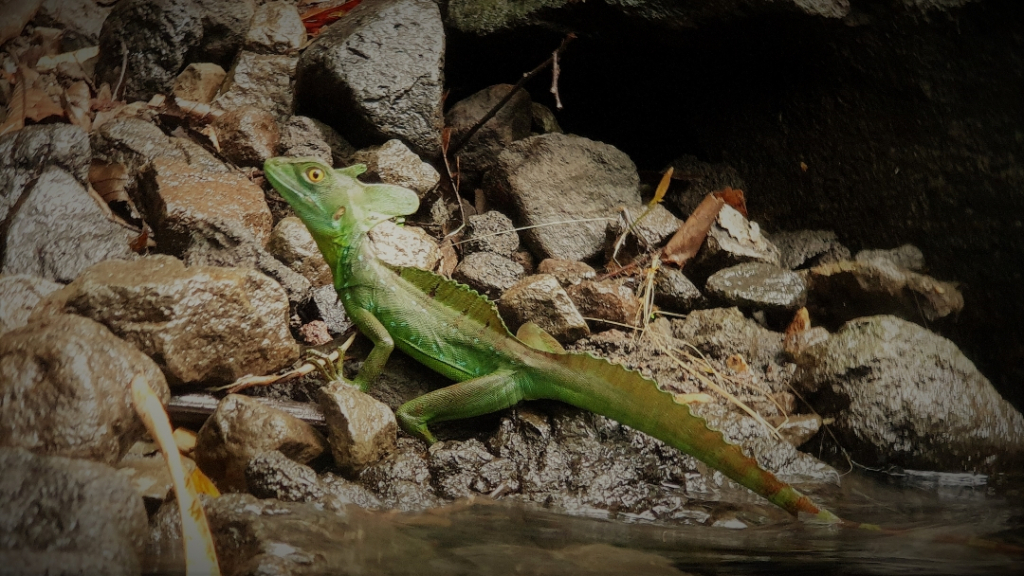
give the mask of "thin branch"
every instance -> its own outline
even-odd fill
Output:
[[[553,52],[551,56],[531,71],[525,74],[501,101],[500,101],[479,120],[451,147],[450,152],[454,154],[458,153],[479,130],[487,122],[491,119],[510,101],[517,91],[521,88],[529,81],[549,66],[555,64],[558,54],[564,50],[570,41],[576,38],[575,34],[570,33],[563,40],[560,46]]]

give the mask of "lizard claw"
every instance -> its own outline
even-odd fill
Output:
[[[343,382],[350,385],[356,385],[343,377],[343,365],[345,354],[348,349],[354,340],[356,334],[354,334],[337,348],[338,354],[337,361],[333,360],[332,354],[326,354],[318,350],[312,349],[306,351],[309,363],[314,365],[328,382]]]

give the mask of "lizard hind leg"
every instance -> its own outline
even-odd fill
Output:
[[[515,371],[509,370],[499,370],[490,374],[451,385],[420,396],[402,405],[396,413],[397,419],[404,431],[431,444],[437,440],[428,429],[429,423],[468,418],[490,413],[513,406],[525,398]]]

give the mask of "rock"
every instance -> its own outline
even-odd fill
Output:
[[[26,325],[33,307],[45,296],[61,288],[62,285],[39,277],[27,275],[0,275],[0,335],[10,330],[21,327]]]
[[[822,417],[816,414],[798,414],[785,417],[773,417],[770,421],[771,424],[777,427],[779,433],[788,443],[797,448],[815,436],[822,426]]]
[[[771,312],[794,311],[803,306],[806,301],[806,287],[799,274],[774,265],[758,262],[748,262],[720,270],[708,278],[706,288],[707,295],[731,306],[748,307]]]
[[[443,123],[442,96],[444,89],[443,72],[445,36],[438,6],[429,0],[385,0],[361,4],[336,23],[324,29],[303,53],[298,64],[295,90],[297,103],[302,110],[336,127],[350,141],[358,147],[380,144],[394,138],[402,140],[417,154],[430,158],[439,157]]]
[[[125,478],[107,465],[80,459],[37,455],[22,449],[0,448],[0,469],[4,470],[0,490],[0,510],[4,511],[0,528],[5,574],[92,574],[129,575],[141,573],[140,557],[143,553],[147,528],[147,515],[142,501]]]
[[[252,106],[270,112],[277,120],[284,120],[292,115],[292,93],[291,84],[294,77],[297,57],[285,55],[259,54],[243,50],[234,62],[219,96],[213,101],[213,105],[227,111],[244,106]]]
[[[823,230],[800,230],[791,232],[779,232],[771,234],[770,241],[780,250],[780,266],[787,269],[794,269],[810,267],[850,259],[850,251],[838,241],[835,232]]]
[[[307,466],[294,460],[277,450],[272,450],[259,453],[250,459],[244,471],[248,491],[258,498],[274,498],[286,502],[305,502],[322,498],[325,493],[314,470]]]
[[[526,226],[560,223],[556,226],[542,226],[523,231],[522,237],[539,257],[584,260],[600,254],[604,246],[606,222],[575,222],[582,219],[612,218],[621,205],[636,206],[640,204],[638,176],[634,165],[627,155],[612,146],[577,136],[558,134],[545,134],[520,140],[505,148],[499,156],[496,164],[485,179],[484,188],[491,197],[511,207],[516,214],[516,221]],[[572,202],[566,202],[567,195],[571,195]]]
[[[328,437],[335,464],[346,475],[355,476],[369,465],[377,462],[395,449],[398,428],[395,415],[388,406],[346,384],[338,384],[321,389],[318,395],[318,401],[323,413],[329,430]]]
[[[103,260],[112,259],[130,260],[137,257],[130,246],[137,233],[129,227],[118,224],[108,218],[108,213],[92,197],[81,183],[69,173],[60,168],[51,167],[43,170],[41,175],[19,194],[24,200],[17,212],[8,222],[6,245],[1,272],[6,275],[28,274],[59,282],[69,282],[90,265]]]
[[[331,127],[314,119],[303,116],[291,116],[281,127],[280,151],[283,156],[304,157],[313,157],[324,163],[332,166],[336,165],[349,164],[348,159],[355,152],[354,148]]]
[[[158,158],[144,174],[140,191],[141,205],[154,232],[160,252],[183,255],[203,229],[220,227],[245,229],[261,246],[265,244],[271,232],[272,218],[261,188],[238,172],[215,173],[199,172],[180,162]]]
[[[1024,467],[1024,417],[1003,399],[952,342],[912,323],[890,316],[874,316],[850,321],[825,342],[809,349],[797,358],[798,370],[794,381],[822,417],[835,419],[831,427],[843,447],[859,462],[870,467],[894,465],[921,470],[959,471],[1021,471]]]
[[[132,346],[119,339],[100,324],[78,316],[59,314],[7,332],[0,339],[0,395],[4,400],[0,405],[0,446],[22,447],[37,453],[91,459],[112,464],[118,461],[145,431],[132,402],[130,388],[133,378],[141,377],[165,404],[170,397],[165,378],[155,363]]]
[[[260,53],[281,54],[291,54],[297,52],[305,42],[306,36],[306,31],[298,10],[294,4],[279,0],[264,3],[256,8],[248,31],[245,37],[244,48],[249,51]]]
[[[229,383],[246,374],[267,374],[288,365],[298,358],[298,348],[288,329],[288,302],[282,290],[275,282],[254,270],[197,266],[187,268],[176,258],[158,255],[131,262],[108,261],[92,266],[65,288],[50,295],[36,307],[32,320],[63,311],[88,317],[101,323],[157,361],[172,383]]]
[[[883,267],[888,263],[915,272],[920,272],[924,270],[925,266],[924,256],[920,249],[910,244],[906,244],[890,250],[863,250],[857,253],[854,259],[856,262]]]
[[[261,167],[266,160],[277,155],[280,135],[277,123],[273,115],[268,111],[250,106],[241,106],[223,114],[213,123],[221,148],[221,152],[226,159],[239,166]]]
[[[11,208],[33,180],[37,178],[45,167],[52,166],[60,168],[67,172],[83,185],[87,185],[91,154],[88,136],[81,128],[67,124],[28,125],[19,131],[0,137],[0,220],[6,219]]]
[[[618,325],[634,325],[641,304],[632,289],[619,282],[609,280],[601,281],[585,280],[577,284],[568,286],[565,290],[583,317],[605,320]]]
[[[712,272],[746,262],[761,262],[778,266],[780,261],[779,251],[768,239],[763,236],[757,223],[748,221],[741,213],[726,204],[722,208],[715,222],[711,227],[705,241],[693,262],[692,268],[696,271]]]
[[[746,183],[733,167],[723,163],[712,164],[700,160],[694,156],[688,155],[683,155],[669,163],[669,167],[673,168],[675,173],[689,177],[689,185],[681,192],[667,195],[666,200],[677,212],[681,216],[685,218],[693,212],[705,196],[728,187],[741,190],[749,190]]]
[[[384,221],[371,229],[368,235],[369,239],[372,243],[377,256],[382,262],[394,268],[413,267],[431,270],[435,268],[441,258],[440,248],[436,240],[420,228],[411,226],[399,226],[390,221]]]
[[[512,253],[511,259],[518,264],[523,267],[525,273],[529,275],[535,273],[537,268],[536,261],[532,254],[528,250],[522,249]]]
[[[329,333],[336,336],[347,332],[352,325],[339,299],[333,284],[314,289],[312,303],[316,308],[320,318],[325,323]]]
[[[531,130],[534,133],[542,134],[549,133],[564,133],[559,124],[555,115],[547,106],[534,101],[531,105],[531,117],[532,115]]]
[[[513,333],[523,324],[529,321],[534,322],[562,343],[568,343],[589,335],[590,329],[566,292],[562,288],[554,276],[546,274],[525,277],[505,292],[498,304],[501,315]]]
[[[596,278],[596,272],[594,268],[582,262],[560,259],[548,258],[541,261],[537,268],[537,274],[549,274],[554,276],[563,287],[567,287],[571,285],[580,283],[582,281]]]
[[[203,33],[202,41],[197,50],[189,55],[189,59],[195,61],[210,61],[225,67],[229,66],[242,46],[254,15],[254,0],[195,0],[202,15]]]
[[[314,288],[329,286],[333,287],[333,274],[323,257],[309,231],[299,218],[292,216],[280,220],[273,230],[267,243],[267,250],[275,257],[295,272],[300,274],[309,280]]]
[[[245,471],[251,459],[260,453],[276,450],[303,465],[319,455],[327,448],[324,438],[310,425],[289,414],[246,396],[230,393],[218,405],[216,410],[199,431],[194,456],[197,464],[222,490],[241,491],[246,489]]]
[[[173,488],[173,480],[164,457],[153,444],[146,442],[139,442],[152,447],[152,452],[144,454],[135,454],[135,447],[116,464],[119,474],[129,479],[134,490],[148,503],[158,504],[163,502],[171,495]],[[186,476],[190,476],[197,468],[195,462],[182,454],[181,459]]]
[[[494,165],[499,154],[513,142],[530,136],[532,117],[531,98],[525,90],[519,89],[494,117],[487,121],[458,152],[460,159],[460,182],[463,187],[476,185],[484,173]],[[445,116],[445,124],[451,128],[450,146],[460,143],[470,129],[496,105],[511,92],[513,86],[509,84],[497,84],[481,90],[454,104]]]
[[[479,494],[488,495],[500,488],[513,491],[518,490],[520,484],[515,480],[517,471],[509,460],[496,457],[489,452],[484,444],[475,438],[459,442],[437,442],[429,448],[428,466],[438,488],[439,496],[450,499],[466,498]]]
[[[215,98],[226,77],[227,73],[219,65],[211,63],[192,63],[187,66],[175,79],[172,89],[173,93],[177,98],[192,102],[209,103]]]
[[[605,256],[608,261],[628,262],[640,254],[646,254],[662,244],[678,230],[682,222],[673,215],[662,204],[657,204],[647,212],[647,206],[629,209],[630,223],[625,220],[625,212],[619,214],[616,220],[608,224],[606,234],[607,238]],[[629,232],[620,244],[619,239],[628,230]]]
[[[511,220],[500,212],[492,210],[483,214],[468,216],[468,229],[463,245],[465,253],[480,252],[490,252],[505,257],[509,257],[519,248],[519,237]]]
[[[704,303],[703,293],[679,270],[670,266],[660,266],[655,274],[654,301],[658,306],[677,312],[687,312],[696,308]]]
[[[513,286],[525,273],[522,266],[506,257],[490,252],[474,252],[466,256],[456,268],[452,275],[452,279],[465,284],[482,294],[493,300],[497,300],[501,294]]]
[[[176,76],[185,67],[187,54],[200,46],[204,36],[203,11],[195,0],[123,0],[114,7],[104,22],[99,38],[100,56],[95,68],[99,79],[113,87],[118,85],[119,78],[123,76],[124,94],[128,100],[149,100],[153,95],[170,93]],[[127,54],[127,71],[121,71],[124,55]]]
[[[407,438],[403,438],[398,441],[396,449],[387,457],[366,467],[359,476],[359,483],[376,494],[386,509],[397,509],[405,512],[426,509],[441,505],[443,501],[439,499],[431,485],[431,477],[426,458],[424,444],[420,441]]]
[[[783,335],[766,329],[754,321],[747,318],[736,308],[717,308],[706,310],[697,310],[690,313],[685,320],[672,320],[672,333],[676,339],[690,343],[703,353],[711,357],[723,360],[733,354],[740,354],[750,366],[756,370],[762,371],[770,366],[779,366],[784,362],[783,347]]]
[[[350,163],[364,163],[367,167],[366,175],[381,182],[401,186],[415,191],[420,198],[435,187],[440,180],[440,175],[430,164],[423,161],[399,140],[392,139],[378,147],[373,147],[359,151],[349,158]]]
[[[56,27],[63,30],[62,47],[67,49],[66,45],[71,39],[81,43],[82,47],[97,45],[103,23],[111,11],[110,5],[101,5],[95,0],[44,0],[35,16],[34,21],[40,25]]]

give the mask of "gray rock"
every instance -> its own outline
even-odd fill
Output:
[[[570,260],[552,258],[548,258],[541,261],[537,268],[537,274],[549,274],[554,276],[563,287],[567,287],[585,280],[595,279],[596,275],[594,268],[582,262]]]
[[[367,170],[365,177],[385,183],[404,187],[415,191],[421,199],[439,183],[440,176],[433,166],[423,161],[404,144],[400,140],[392,139],[378,147],[372,147],[357,152],[348,159],[352,163],[366,164]]]
[[[130,385],[135,376],[142,378],[165,404],[170,397],[165,378],[155,363],[131,345],[119,339],[100,324],[78,316],[60,314],[7,332],[0,339],[0,396],[5,399],[0,405],[0,446],[22,447],[40,453],[97,460],[111,464],[117,462],[146,431],[137,415],[131,398]]]
[[[0,275],[0,335],[10,330],[26,325],[33,308],[43,297],[61,288],[62,285],[39,277],[27,275]]]
[[[244,106],[252,106],[270,112],[277,120],[284,120],[292,116],[293,108],[292,81],[295,75],[297,57],[286,55],[262,54],[244,51],[239,54],[230,70],[220,95],[214,100],[213,105],[228,111]]]
[[[393,268],[414,267],[432,271],[441,259],[441,252],[437,241],[422,229],[414,226],[399,226],[390,221],[384,221],[372,228],[368,235],[378,259]]]
[[[485,179],[484,188],[493,198],[511,207],[516,214],[516,221],[528,226],[559,223],[555,226],[541,226],[524,231],[522,236],[534,253],[543,258],[560,258],[574,260],[584,260],[601,254],[605,241],[606,221],[574,222],[583,219],[614,218],[620,206],[640,206],[639,179],[635,166],[628,156],[612,146],[577,136],[558,134],[545,134],[520,140],[507,147],[499,156],[496,164]]]
[[[731,266],[747,262],[761,262],[778,266],[780,261],[779,250],[761,232],[758,224],[747,220],[741,213],[726,204],[722,208],[715,222],[711,227],[704,243],[693,261],[692,269],[696,272],[710,273]]]
[[[48,167],[53,166],[63,169],[83,185],[87,184],[91,154],[88,136],[81,128],[67,124],[29,125],[16,132],[0,137],[0,221],[7,218],[11,208],[25,192],[25,188]]]
[[[620,282],[609,280],[599,281],[585,280],[566,288],[566,292],[583,317],[609,321],[615,325],[634,325],[640,306],[640,302],[631,288]],[[604,325],[599,322],[599,326]]]
[[[377,462],[395,449],[398,428],[395,415],[388,406],[346,384],[338,384],[319,390],[318,399],[329,430],[328,438],[336,466],[346,475],[355,476],[369,465]]]
[[[0,469],[4,470],[0,484],[0,545],[6,574],[97,574],[124,575],[139,574],[147,525],[147,516],[142,500],[132,488],[128,480],[107,465],[80,459],[37,455],[21,449],[0,448]]]
[[[100,55],[96,67],[97,76],[114,88],[123,74],[124,93],[128,100],[149,100],[153,95],[170,93],[175,78],[185,65],[187,54],[200,46],[204,36],[203,11],[195,0],[124,0],[115,6],[103,24],[99,38]],[[121,71],[123,59],[127,52],[127,71]]]
[[[321,499],[325,494],[315,471],[311,468],[290,458],[276,449],[256,454],[249,460],[244,472],[249,493],[259,498],[273,498],[286,502],[305,502]]]
[[[429,448],[428,465],[440,496],[450,499],[464,498],[479,494],[488,495],[497,490],[508,491],[518,491],[517,471],[511,461],[493,456],[483,443],[476,439],[461,441],[436,443]]]
[[[753,320],[747,318],[736,308],[717,308],[706,310],[697,310],[690,313],[685,320],[675,320],[671,322],[673,337],[689,343],[708,356],[722,360],[733,354],[740,354],[751,367],[759,371],[763,371],[771,367],[780,371],[785,359],[783,351],[783,335],[766,329]]]
[[[63,30],[62,47],[67,50],[67,42],[71,40],[80,42],[83,46],[91,46],[97,44],[102,25],[112,9],[110,5],[101,5],[95,0],[44,0],[35,16],[34,21],[37,25],[59,28]]]
[[[347,316],[333,285],[326,285],[313,290],[312,302],[321,320],[326,324],[329,334],[336,336],[344,333],[352,327],[352,323]]]
[[[194,0],[202,19],[202,39],[197,49],[187,55],[190,61],[205,61],[217,63],[223,67],[228,67],[243,44],[254,15],[254,0]]]
[[[525,90],[520,89],[498,112],[494,117],[487,121],[457,153],[460,159],[460,185],[471,186],[478,184],[481,176],[494,165],[500,152],[513,142],[529,136],[532,118],[531,98]],[[454,104],[445,116],[445,124],[451,128],[451,147],[461,141],[471,128],[512,91],[513,86],[509,84],[498,84],[484,89]]]
[[[882,266],[887,262],[901,268],[916,272],[924,271],[925,265],[924,255],[921,250],[915,246],[906,244],[890,250],[863,250],[857,253],[853,260],[857,262]]]
[[[564,133],[559,124],[555,115],[551,109],[540,103],[534,101],[531,105],[531,113],[532,117],[531,132],[541,134],[550,133]]]
[[[293,216],[280,220],[273,230],[267,243],[267,251],[295,272],[301,274],[310,281],[314,288],[329,286],[333,287],[333,274],[323,257],[309,231],[299,218]]]
[[[173,384],[229,382],[247,374],[265,374],[289,365],[298,357],[298,347],[288,329],[288,302],[280,286],[255,270],[196,266],[187,269],[178,259],[166,256],[151,256],[134,262],[106,261],[89,268],[67,287],[50,295],[37,306],[33,319],[64,311],[82,315],[98,321],[157,361]]]
[[[492,300],[497,300],[501,295],[523,277],[525,273],[522,266],[506,257],[490,252],[476,252],[468,255],[458,265],[452,275],[453,279],[469,286]]]
[[[214,121],[213,127],[216,131],[222,154],[229,161],[239,166],[262,167],[264,161],[276,155],[280,139],[280,133],[274,116],[266,110],[249,106],[241,106],[223,114]]]
[[[216,64],[210,63],[191,63],[175,79],[172,90],[175,97],[191,102],[210,103],[215,98],[227,75],[223,68]]]
[[[682,192],[670,194],[666,197],[666,202],[676,210],[678,214],[685,218],[693,212],[705,196],[728,187],[741,190],[748,190],[747,184],[733,167],[723,163],[714,164],[702,161],[692,155],[683,155],[669,163],[675,173],[687,179],[689,184]]]
[[[796,269],[820,265],[850,259],[850,251],[839,242],[835,232],[823,230],[800,230],[789,232],[779,232],[771,234],[770,241],[780,250],[780,266],[787,269]]]
[[[513,333],[523,324],[531,320],[562,343],[571,342],[590,334],[590,329],[570,298],[554,276],[545,274],[526,277],[505,292],[498,304],[501,315]]]
[[[618,218],[608,224],[605,255],[607,260],[613,260],[624,263],[628,262],[640,254],[646,254],[667,241],[679,228],[682,222],[659,203],[648,210],[647,206],[631,207],[619,214]],[[627,224],[626,217],[627,212],[630,218]],[[627,235],[620,241],[623,234]]]
[[[77,179],[61,168],[52,167],[44,169],[39,177],[21,192],[20,196],[24,199],[17,212],[9,222],[2,268],[2,274],[29,274],[60,282],[69,282],[90,265],[103,260],[112,259],[132,260],[138,256],[131,250],[130,243],[138,235],[134,230],[114,222]]]
[[[889,316],[875,316],[851,321],[822,344],[811,347],[796,359],[799,367],[795,381],[821,416],[834,419],[831,429],[855,460],[867,466],[895,465],[922,470],[961,471],[1021,471],[1024,467],[1024,417],[994,391],[990,383],[952,342],[912,323]]]
[[[747,262],[720,270],[708,278],[706,288],[707,295],[731,306],[749,307],[767,311],[795,311],[806,303],[807,289],[799,274],[774,265],[758,262]]]
[[[468,216],[468,228],[463,246],[466,253],[479,252],[489,252],[509,258],[519,247],[519,237],[511,220],[500,212],[493,210],[481,214]]]
[[[687,312],[696,308],[704,303],[703,293],[679,270],[670,266],[661,266],[656,273],[654,291],[654,302],[659,306],[677,312]]]
[[[246,468],[253,457],[264,452],[276,450],[296,461],[305,464],[322,453],[327,447],[324,437],[308,424],[289,414],[246,396],[231,394],[222,399],[217,408],[200,430],[197,436],[194,456],[197,464],[223,490],[241,491],[246,489]]]
[[[244,46],[246,50],[262,53],[281,54],[289,54],[299,51],[306,38],[306,31],[298,10],[293,3],[278,0],[267,2],[256,7],[251,24],[245,38]]]
[[[397,448],[387,457],[366,467],[359,476],[359,483],[376,494],[385,508],[406,511],[423,510],[441,505],[443,501],[436,494],[430,482],[431,478],[424,447],[422,441],[406,438],[398,439]]]
[[[430,158],[439,156],[443,122],[442,109],[444,48],[445,36],[437,4],[428,0],[385,0],[361,4],[340,21],[326,28],[304,52],[299,61],[296,82],[296,99],[301,109],[335,127],[358,147],[380,144],[392,138],[403,140],[417,154]]]
[[[283,156],[304,157],[313,157],[329,165],[338,165],[349,164],[348,158],[355,152],[354,148],[331,127],[317,120],[303,116],[291,116],[281,127],[280,151]]]

